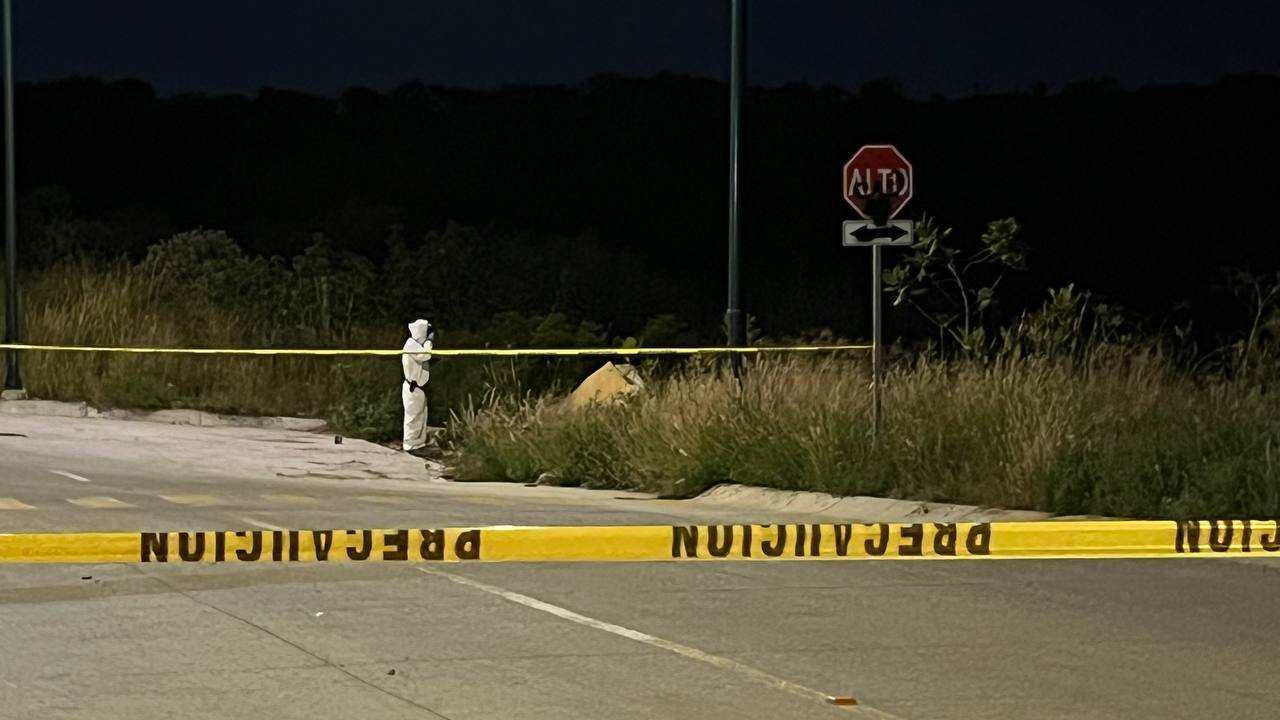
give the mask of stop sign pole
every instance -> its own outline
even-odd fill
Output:
[[[844,221],[842,229],[842,245],[849,247],[871,247],[872,254],[872,442],[881,435],[883,371],[882,344],[882,264],[881,249],[885,246],[910,246],[914,240],[914,227],[911,220],[893,220],[912,197],[914,182],[912,166],[893,145],[863,145],[843,167],[842,193],[845,200],[863,219]]]

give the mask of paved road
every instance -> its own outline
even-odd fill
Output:
[[[1066,718],[1275,717],[1280,691],[1273,672],[1280,662],[1280,567],[1218,559],[1145,561],[610,564],[436,566],[0,566],[0,712],[0,718],[560,718],[740,717]],[[411,480],[419,466],[362,442],[336,445],[326,436],[254,430],[214,430],[107,421],[0,417],[0,438],[0,532],[32,531],[675,522],[803,520],[803,516],[703,507],[630,495]],[[824,695],[856,695],[857,708],[830,707]]]

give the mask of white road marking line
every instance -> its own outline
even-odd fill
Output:
[[[77,481],[87,483],[92,482],[90,479],[70,472],[54,469],[50,469],[49,472]]]
[[[89,497],[70,498],[66,498],[66,502],[82,507],[96,509],[114,509],[133,508],[136,506],[109,496],[87,496]]]
[[[309,496],[282,494],[264,494],[259,497],[265,500],[272,502],[296,505],[314,505],[320,503],[317,499]]]
[[[286,529],[282,527],[268,523],[263,522],[247,516],[241,516],[240,518],[242,521],[258,527],[270,530],[282,531]]]
[[[410,502],[408,498],[398,496],[378,495],[367,495],[363,496],[356,496],[353,499],[363,502],[373,503],[386,505],[401,506],[405,505]]]
[[[34,507],[20,501],[15,498],[4,497],[0,497],[0,510],[20,510],[35,509]]]
[[[417,567],[419,572],[444,578],[458,584],[480,590],[517,604],[541,611],[569,621],[672,652],[681,656],[740,674],[771,687],[805,699],[831,705],[827,694],[806,686],[786,680],[737,661],[708,653],[698,649],[618,625],[579,614],[573,611],[512,591],[458,575],[436,569]],[[883,720],[903,720],[896,716],[865,705],[840,707],[855,716]]]
[[[220,504],[221,500],[214,496],[195,494],[173,495],[167,495],[161,494],[160,498],[172,503],[177,504],[193,506],[208,506]]]

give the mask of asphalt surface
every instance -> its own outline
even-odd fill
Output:
[[[395,565],[172,565],[0,566],[0,718],[649,718],[653,717],[1158,718],[1203,717],[1274,718],[1280,697],[1274,670],[1280,662],[1280,565],[1217,559],[1037,561]],[[334,446],[332,436],[253,430],[183,428],[114,421],[0,417],[0,441],[0,532],[42,531],[310,528],[801,521],[804,515],[691,505],[623,493],[432,482],[406,458],[357,441]],[[829,705],[827,695],[854,696],[861,704],[847,709]]]

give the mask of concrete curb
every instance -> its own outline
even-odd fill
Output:
[[[289,417],[262,417],[223,415],[196,410],[182,409],[147,411],[135,411],[118,409],[100,410],[89,405],[85,402],[70,402],[39,400],[0,400],[0,414],[138,421],[178,425],[209,427],[242,427],[299,431],[304,432],[318,432],[327,428],[326,421],[318,419]]]
[[[844,497],[817,492],[780,490],[769,488],[727,484],[720,484],[687,501],[693,504],[705,503],[759,510],[770,510],[865,522],[975,522],[1087,519],[1082,517],[1065,518],[1038,511],[1016,510],[860,496]],[[1088,519],[1105,519],[1097,516]]]

